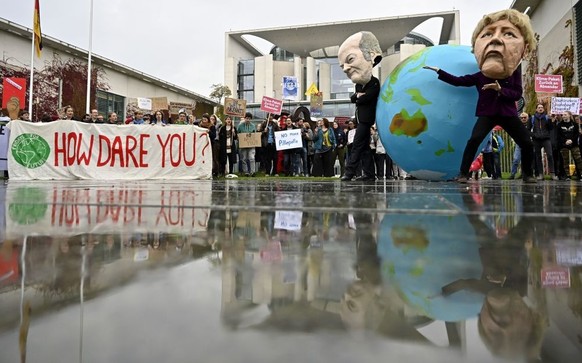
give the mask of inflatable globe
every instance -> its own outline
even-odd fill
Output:
[[[461,279],[481,279],[482,267],[479,254],[479,247],[475,231],[465,215],[446,216],[423,214],[391,214],[384,217],[378,229],[378,255],[381,259],[381,269],[384,282],[394,287],[409,306],[417,312],[433,319],[451,322],[464,320],[477,316],[482,306],[484,298],[482,294],[467,290],[460,290],[444,297],[441,292],[442,287]],[[416,209],[428,204],[440,203],[437,199],[411,198],[407,194],[388,201],[393,208],[405,209]]]
[[[438,67],[454,75],[460,76],[477,72],[479,68],[469,46],[441,45],[427,48],[411,56],[398,65],[383,84],[378,101],[376,120],[381,140],[391,158],[403,169],[416,178],[428,180],[450,180],[458,174],[464,148],[477,119],[475,115],[478,94],[475,87],[454,87],[440,80],[434,71],[423,69],[425,65]]]

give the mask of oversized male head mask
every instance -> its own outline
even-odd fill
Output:
[[[353,34],[342,43],[339,49],[338,56],[339,64],[343,71],[354,83],[364,85],[371,80],[373,67],[381,61],[382,57],[382,52],[377,38],[370,32],[364,31]]]
[[[474,54],[481,72],[486,76],[493,79],[504,79],[510,77],[517,68],[525,55],[536,48],[536,42],[534,33],[528,16],[513,9],[495,12],[484,16],[478,24],[474,31],[472,38],[472,43]]]

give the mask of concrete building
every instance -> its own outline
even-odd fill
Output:
[[[194,114],[200,117],[204,112],[212,113],[217,103],[211,99],[137,70],[92,53],[92,66],[102,68],[106,75],[109,90],[98,90],[94,96],[99,112],[104,115],[110,112],[115,112],[125,117],[129,99],[140,97],[147,98],[166,98],[169,104],[188,105],[195,107]],[[2,54],[0,65],[12,68],[30,69],[30,58],[32,30],[4,19],[0,17],[0,50]],[[84,50],[62,41],[43,34],[43,48],[41,60],[35,59],[35,69],[40,70],[46,62],[51,62],[54,57],[58,56],[64,61],[74,58],[84,61],[88,60],[88,51]],[[78,86],[81,90],[86,90],[86,84]],[[80,109],[79,113],[85,111]]]
[[[577,88],[579,95],[582,72],[582,64],[579,60],[582,54],[582,4],[578,0],[514,0],[510,8],[526,13],[530,16],[535,33],[539,36],[537,55],[535,59],[535,64],[525,64],[523,74],[527,74],[528,67],[534,67],[533,72],[537,74],[563,74],[565,82]],[[572,47],[573,51],[569,56],[566,52],[568,47]]]
[[[233,92],[233,97],[246,100],[248,109],[257,117],[264,117],[264,112],[258,110],[263,96],[282,99],[282,80],[284,76],[295,76],[299,82],[298,99],[293,101],[285,101],[284,108],[292,110],[299,106],[309,106],[309,99],[304,94],[307,88],[314,83],[323,95],[323,116],[353,116],[353,106],[349,101],[349,94],[353,92],[353,85],[338,66],[337,54],[340,45],[350,35],[363,30],[370,31],[376,35],[384,52],[381,64],[375,68],[375,75],[382,81],[388,76],[398,63],[425,47],[434,45],[430,39],[412,31],[418,26],[429,20],[437,18],[443,20],[437,44],[460,43],[460,27],[458,10],[437,13],[379,18],[288,27],[248,30],[225,33],[225,59],[224,82]],[[252,37],[258,37],[275,45],[268,54],[261,53],[252,43]]]

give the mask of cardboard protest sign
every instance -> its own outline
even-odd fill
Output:
[[[246,112],[246,100],[241,99],[227,98],[225,100],[224,109],[224,113],[231,116],[243,118]]]
[[[261,147],[261,134],[260,132],[257,132],[253,133],[238,133],[239,148],[246,148]]]

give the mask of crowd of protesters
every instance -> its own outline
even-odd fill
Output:
[[[269,176],[338,177],[345,175],[345,166],[350,157],[351,146],[356,132],[356,121],[353,117],[343,125],[335,121],[331,122],[325,117],[317,120],[314,128],[301,117],[294,119],[285,111],[280,115],[270,115],[261,122],[252,121],[254,116],[249,112],[239,121],[227,115],[223,123],[216,115],[204,114],[200,120],[182,110],[172,121],[167,111],[157,110],[151,113],[136,111],[124,120],[113,111],[105,117],[95,109],[81,117],[77,117],[74,109],[68,106],[63,109],[60,119],[99,124],[171,125],[196,125],[208,129],[212,143],[213,157],[213,176],[218,177],[238,175],[243,176],[254,176],[258,173]],[[582,179],[580,173],[582,169],[582,158],[579,147],[582,142],[582,131],[580,117],[569,112],[547,115],[543,104],[538,104],[534,114],[521,113],[519,117],[531,135],[534,147],[534,161],[532,166],[537,179],[541,181],[545,177],[555,180]],[[504,146],[503,138],[499,136],[500,128],[495,128],[470,170],[475,179],[482,177],[501,180],[500,154]],[[374,124],[371,128],[370,149],[376,179],[412,179],[389,157]],[[302,147],[280,151],[276,150],[274,132],[292,129],[301,129]],[[239,148],[239,134],[261,132],[261,147]],[[521,149],[515,144],[509,179],[519,177],[521,161]],[[29,112],[24,110],[19,113],[19,120],[30,121]],[[356,179],[363,176],[360,164],[356,172]],[[54,118],[44,117],[41,122],[51,122]],[[576,167],[570,171],[570,163]]]
[[[519,117],[531,134],[534,150],[534,158],[533,167],[536,178],[541,181],[546,175],[553,180],[561,180],[580,179],[582,170],[582,159],[579,146],[582,141],[582,129],[580,125],[580,116],[567,111],[561,114],[547,115],[544,105],[540,103],[536,107],[536,112],[532,115],[522,112]],[[521,149],[515,147],[509,178],[513,180],[518,172],[521,161]],[[574,172],[570,172],[570,163],[575,166]]]
[[[216,115],[205,114],[199,119],[183,110],[171,119],[167,110],[159,110],[149,113],[137,110],[124,119],[120,117],[114,112],[104,115],[94,108],[90,113],[79,116],[72,106],[65,106],[58,117],[43,116],[39,122],[50,122],[58,120],[70,120],[86,123],[124,125],[195,125],[208,129],[213,153],[213,177],[256,176],[257,174],[269,176],[333,177],[340,178],[345,175],[345,167],[351,155],[351,148],[355,135],[357,123],[354,117],[344,124],[324,118],[314,120],[314,127],[301,116],[293,120],[288,111],[278,115],[269,114],[262,122],[253,121],[253,115],[247,112],[244,118],[237,120],[230,116],[226,116],[223,123]],[[371,151],[369,162],[375,166],[375,179],[406,179],[411,178],[394,163],[384,148],[374,124],[371,128],[369,147]],[[275,131],[301,129],[302,146],[298,148],[278,151],[275,145]],[[242,133],[261,133],[261,147],[239,148],[239,138]],[[29,113],[23,109],[18,118],[23,121],[31,121]],[[363,177],[360,160],[356,173],[356,179]]]

